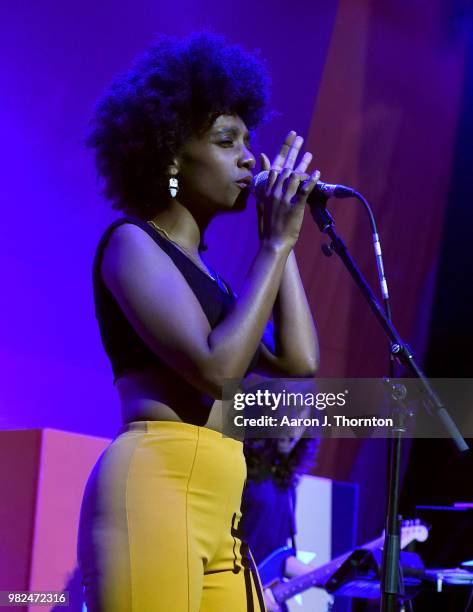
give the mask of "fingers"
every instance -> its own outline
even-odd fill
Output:
[[[277,179],[281,176],[275,169],[271,169],[269,172],[268,179],[266,183],[266,195],[269,196],[273,190],[274,187]]]
[[[302,146],[305,140],[294,131],[290,131],[287,136],[278,155],[275,158],[271,166],[271,168],[279,172],[286,168],[293,169]],[[295,169],[298,172],[306,172],[309,165],[312,160],[312,155],[310,152],[306,152]]]
[[[301,136],[297,136],[289,149],[284,166],[284,168],[288,168],[293,169],[296,160],[301,148],[304,141]]]
[[[298,190],[298,197],[296,203],[306,204],[308,197],[314,188],[317,182],[320,178],[321,173],[317,168],[310,176],[308,180],[304,181]]]
[[[316,170],[310,175],[304,173],[300,173],[286,169],[278,177],[277,181],[274,186],[273,191],[274,196],[280,200],[284,199],[287,205],[305,204],[310,193],[311,193],[320,177],[320,171]]]
[[[265,154],[261,153],[261,166],[263,170],[270,170],[266,184],[265,195],[273,197],[280,201],[284,200],[287,206],[305,201],[320,177],[320,173],[317,169],[309,176],[307,170],[313,158],[311,152],[305,152],[296,166],[296,162],[301,150],[304,140],[294,131],[290,131],[286,138],[279,153],[268,168],[269,160]]]
[[[295,169],[296,173],[297,172],[305,173],[313,157],[312,153],[308,152],[305,152],[300,162],[296,168]]]
[[[286,160],[290,149],[292,145],[296,138],[296,132],[290,131],[287,136],[282,146],[280,151],[273,161],[271,167],[277,171],[281,171],[285,166]]]
[[[268,195],[272,192],[273,196],[280,200],[281,200],[286,192],[292,176],[292,170],[289,168],[284,168],[281,173],[276,173],[276,177],[272,184],[272,187]],[[268,180],[268,184],[272,176],[274,170],[271,170]]]
[[[288,204],[295,204],[293,198],[297,195],[297,200],[302,199],[306,199],[313,189],[320,177],[320,171],[317,169],[311,174],[285,168],[279,173],[272,169],[269,172],[268,179],[266,183],[266,195],[275,197],[279,200],[285,199]]]
[[[317,169],[310,175],[304,172],[298,172],[288,167],[279,172],[274,169],[269,170],[269,176],[266,186],[266,195],[261,198],[261,207],[259,211],[259,234],[261,239],[275,240],[282,241],[290,245],[296,244],[304,214],[304,208],[309,195],[320,177],[320,173]]]
[[[310,175],[303,173],[292,171],[290,175],[286,178],[284,182],[283,189],[284,197],[288,204],[292,205],[294,196],[296,195],[300,188],[304,183],[310,181]]]
[[[268,612],[278,612],[280,609],[279,605],[278,605],[270,588],[268,588],[264,590],[264,597]]]
[[[264,171],[269,171],[271,168],[271,164],[269,158],[263,153],[260,154],[261,170]]]
[[[290,204],[291,200],[296,193],[301,183],[310,178],[308,174],[295,172],[289,168],[285,168],[280,174],[278,174],[272,188],[272,192],[275,197],[280,200],[285,199],[287,204]]]

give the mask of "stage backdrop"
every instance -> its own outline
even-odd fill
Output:
[[[0,21],[0,62],[3,78],[1,113],[2,137],[1,157],[2,231],[0,258],[3,273],[1,310],[2,334],[0,365],[2,373],[0,427],[52,427],[107,436],[115,435],[119,420],[119,407],[112,384],[111,370],[100,345],[91,292],[91,266],[96,243],[107,224],[116,216],[99,194],[92,157],[82,144],[95,102],[115,74],[127,68],[136,55],[144,50],[158,34],[185,35],[197,30],[210,29],[250,49],[260,49],[273,79],[273,107],[278,115],[261,133],[256,146],[273,156],[290,128],[306,134],[310,123],[338,5],[331,0],[317,3],[317,11],[310,2],[300,2],[296,11],[284,3],[254,2],[179,1],[168,3],[139,0],[67,3],[48,0],[41,2],[3,3]],[[220,252],[218,268],[237,285],[250,263],[257,245],[254,209],[243,215],[228,217],[215,224],[210,241],[213,255]]]
[[[99,194],[91,157],[82,144],[95,100],[111,79],[160,33],[183,35],[199,29],[212,29],[247,47],[260,49],[272,75],[274,120],[262,129],[255,148],[273,156],[289,128],[306,135],[324,180],[352,184],[370,198],[379,224],[396,326],[421,355],[428,327],[465,72],[468,2],[435,0],[395,3],[352,0],[229,2],[177,0],[167,4],[146,0],[67,3],[49,0],[2,5],[0,18],[0,64],[4,82],[1,107],[2,223],[0,258],[3,273],[1,311],[1,427],[51,427],[111,437],[119,426],[119,407],[112,384],[111,370],[100,345],[91,295],[91,265],[97,239],[114,216]],[[308,214],[296,252],[320,334],[322,354],[321,376],[378,376],[387,372],[387,344],[338,259],[326,259],[319,250],[323,240]],[[238,290],[257,246],[254,209],[243,214],[220,219],[211,229],[209,258]],[[384,454],[384,445],[358,447],[345,441],[323,446],[319,466],[320,475],[376,483],[385,479],[382,464],[372,458]],[[375,285],[374,264],[368,222],[360,206],[351,200],[333,203],[337,226],[369,280]]]

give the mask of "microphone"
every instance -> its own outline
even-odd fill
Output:
[[[316,192],[323,195],[327,198],[333,197],[338,198],[346,198],[355,196],[357,193],[355,189],[339,184],[332,184],[318,181],[307,200],[309,204],[316,202],[318,194]],[[257,196],[265,190],[269,175],[269,171],[266,170],[259,173],[253,177],[252,188],[253,193]]]

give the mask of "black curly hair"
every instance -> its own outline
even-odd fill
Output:
[[[220,114],[237,114],[251,131],[263,120],[268,98],[269,78],[262,62],[256,54],[244,51],[241,47],[227,44],[222,37],[204,31],[182,40],[172,37],[162,37],[143,55],[139,57],[131,69],[117,78],[99,101],[90,124],[90,131],[86,141],[87,145],[95,150],[95,159],[98,172],[104,183],[104,194],[112,203],[113,208],[144,218],[151,218],[167,198],[167,169],[185,141],[204,132]]]
[[[283,454],[278,451],[278,439],[268,438],[266,439],[249,439],[244,441],[244,451],[247,467],[247,474],[249,479],[257,481],[272,479],[282,488],[289,488],[297,484],[301,476],[309,472],[315,467],[319,445],[319,438],[301,438],[288,455]]]

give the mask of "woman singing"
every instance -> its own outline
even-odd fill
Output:
[[[245,208],[255,163],[249,134],[264,118],[267,95],[267,77],[258,58],[209,34],[199,34],[182,41],[162,38],[109,88],[97,106],[89,138],[107,197],[115,208],[126,213],[106,230],[98,246],[93,269],[95,304],[103,345],[109,357],[122,407],[123,429],[97,462],[85,490],[79,532],[79,561],[89,612],[237,612],[264,610],[258,579],[253,570],[247,546],[239,538],[240,503],[246,471],[241,442],[220,435],[218,413],[224,380],[242,378],[255,371],[271,376],[312,377],[318,365],[317,337],[293,252],[301,226],[306,200],[320,173],[306,174],[312,156],[308,152],[298,160],[302,139],[291,131],[272,165],[269,180],[260,202],[260,245],[237,298],[227,283],[201,258],[206,228],[217,215]],[[269,159],[261,153],[261,168],[270,170]],[[274,328],[267,323],[273,314]]]

